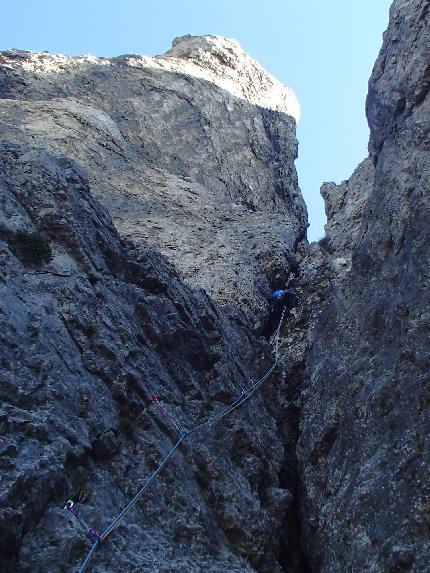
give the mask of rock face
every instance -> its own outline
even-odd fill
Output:
[[[261,370],[270,362],[266,346],[256,339],[243,312],[230,310],[230,320],[204,292],[186,287],[166,260],[148,247],[120,239],[106,211],[91,195],[87,176],[67,157],[56,158],[46,152],[8,143],[0,147],[1,231],[1,321],[2,355],[1,370],[2,474],[0,530],[2,567],[23,571],[68,571],[80,561],[88,549],[84,530],[62,507],[66,498],[85,501],[77,504],[82,517],[95,528],[105,527],[140,486],[175,440],[177,430],[150,399],[156,393],[183,427],[189,427],[235,400],[254,375],[259,357]],[[161,476],[150,493],[98,553],[94,571],[141,570],[152,563],[155,571],[249,571],[252,566],[265,571],[279,571],[279,528],[291,495],[279,481],[285,446],[279,436],[283,390],[272,383],[250,405],[197,439],[188,441]],[[27,232],[37,230],[49,237],[51,261],[47,263],[32,262],[35,250],[19,242],[15,229]]]
[[[4,52],[0,58],[4,99],[0,103],[3,138],[19,143],[40,146],[55,154],[67,154],[85,168],[89,176],[93,194],[108,208],[118,229],[122,234],[139,242],[146,241],[158,249],[172,262],[190,285],[203,288],[216,300],[224,304],[240,304],[260,316],[266,311],[266,294],[273,282],[283,281],[288,273],[289,257],[305,234],[307,224],[305,207],[298,188],[294,163],[297,153],[294,116],[298,115],[298,104],[292,92],[269,75],[234,42],[215,36],[178,38],[168,53],[155,58],[131,56],[108,59],[88,57],[75,58],[18,51]]]
[[[274,362],[270,346],[261,335],[267,315],[269,289],[295,285],[300,303],[286,315],[280,346],[283,359],[261,393],[206,434],[185,442],[155,483],[108,541],[100,546],[87,571],[149,571],[161,573],[227,572],[294,573],[427,573],[430,560],[430,461],[429,162],[430,102],[428,93],[430,1],[394,0],[383,45],[370,80],[367,113],[371,132],[368,155],[347,182],[322,185],[327,215],[326,238],[318,244],[306,244],[306,212],[297,184],[295,122],[299,109],[293,94],[268,74],[233,41],[215,36],[178,38],[168,53],[153,58],[131,55],[108,59],[8,51],[0,55],[0,122],[3,141],[0,145],[0,253],[1,419],[0,558],[4,571],[42,573],[75,570],[90,546],[82,525],[62,508],[71,497],[85,523],[102,530],[136,492],[177,439],[176,424],[187,429],[241,396],[244,388]],[[152,399],[155,393],[168,414]]]
[[[358,167],[349,180],[342,182],[339,186],[332,183],[326,183],[320,188],[325,204],[325,209],[327,218],[325,243],[327,247],[338,254],[350,254],[359,232],[362,212],[373,186],[374,168],[372,160],[367,157]]]
[[[429,294],[430,204],[429,134],[430,129],[429,68],[430,25],[429,2],[396,0],[391,9],[389,26],[369,84],[367,115],[371,132],[369,148],[370,158],[361,164],[350,180],[338,186],[331,184],[322,187],[328,218],[325,250],[315,246],[303,267],[304,275],[313,281],[313,293],[317,292],[317,280],[325,301],[311,328],[310,350],[307,360],[298,446],[298,455],[303,487],[302,516],[305,550],[313,571],[330,572],[428,571],[430,560],[429,526],[430,396],[429,366],[430,330]]]
[[[88,548],[84,529],[62,507],[71,496],[84,520],[95,529],[104,529],[140,486],[177,438],[175,427],[150,398],[156,393],[182,426],[190,427],[234,400],[273,360],[267,343],[259,334],[266,314],[269,288],[281,286],[297,264],[295,249],[306,233],[306,212],[297,184],[294,162],[297,151],[294,114],[298,108],[293,94],[268,75],[234,42],[215,37],[176,40],[169,54],[155,58],[128,56],[106,60],[89,57],[75,58],[15,51],[2,53],[0,116],[4,142],[0,148],[1,232],[2,409],[3,441],[0,532],[2,565],[16,571],[66,572],[81,562]],[[298,528],[286,535],[279,532],[293,497],[282,474],[286,453],[284,408],[288,389],[270,380],[264,394],[208,433],[186,443],[143,501],[98,553],[90,571],[136,571],[282,571],[283,545],[298,546]],[[301,568],[301,552],[294,550],[297,567]]]

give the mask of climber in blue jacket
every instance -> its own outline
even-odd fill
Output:
[[[276,304],[282,302],[282,308],[288,303],[289,310],[297,306],[298,300],[298,294],[296,288],[290,288],[288,289],[282,289],[273,291],[270,297],[271,301]]]
[[[272,301],[279,301],[285,298],[287,291],[283,289],[279,290],[273,291],[270,297]]]
[[[263,334],[268,340],[279,324],[284,307],[288,312],[297,306],[299,297],[297,290],[293,287],[288,289],[279,289],[272,292],[270,296],[270,313],[269,318],[263,330]]]

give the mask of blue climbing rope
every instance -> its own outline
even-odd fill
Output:
[[[100,542],[100,540],[96,540],[92,546],[84,561],[81,566],[79,570],[79,573],[84,572],[91,559],[97,548]]]
[[[132,509],[169,461],[184,440],[189,436],[208,427],[231,413],[238,408],[250,398],[270,376],[277,366],[279,359],[279,346],[280,332],[285,313],[284,309],[277,328],[274,335],[273,341],[275,353],[275,360],[273,364],[264,375],[250,386],[235,400],[220,412],[211,417],[209,417],[189,430],[182,430],[177,441],[160,463],[156,470],[152,473],[135,495],[94,542],[84,561],[79,568],[78,573],[84,573],[93,555],[101,543],[117,528],[128,512]]]
[[[155,479],[174,454],[177,449],[186,436],[188,434],[183,433],[174,446],[162,461],[158,467],[132,499],[125,507],[118,516],[116,516],[112,522],[100,535],[100,541],[104,541],[120,523],[128,512],[131,510],[149,486]]]

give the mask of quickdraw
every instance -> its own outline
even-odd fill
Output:
[[[88,526],[87,524],[79,514],[74,506],[74,502],[72,500],[68,500],[65,504],[64,509],[68,511],[72,515],[76,518],[76,519],[86,530],[90,537],[93,542],[99,541],[100,537],[99,533],[93,528]]]

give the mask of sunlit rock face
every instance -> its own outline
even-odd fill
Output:
[[[3,138],[43,147],[54,153],[65,153],[88,171],[93,192],[109,210],[118,229],[125,235],[137,241],[148,241],[170,259],[190,285],[203,288],[222,304],[238,304],[260,316],[264,311],[267,292],[272,284],[288,274],[289,259],[307,229],[306,210],[298,187],[294,161],[297,155],[294,117],[299,112],[294,94],[269,74],[242,50],[237,42],[216,36],[193,37],[185,36],[174,41],[172,49],[164,55],[153,58],[133,55],[107,59],[83,56],[74,58],[44,53],[6,52],[1,55],[3,95],[0,108]]]
[[[374,171],[373,161],[367,157],[357,168],[350,178],[339,185],[332,183],[325,183],[321,188],[321,194],[324,200],[327,219],[327,223],[325,227],[327,248],[335,251],[340,255],[349,256],[353,245],[358,237],[362,213],[373,185]]]
[[[213,82],[222,88],[254,105],[285,113],[293,117],[298,121],[300,116],[300,108],[294,92],[268,73],[261,65],[246,54],[237,41],[213,35],[203,36],[188,36],[176,38],[173,42],[172,49],[157,59],[157,63],[176,71],[181,71]]]

